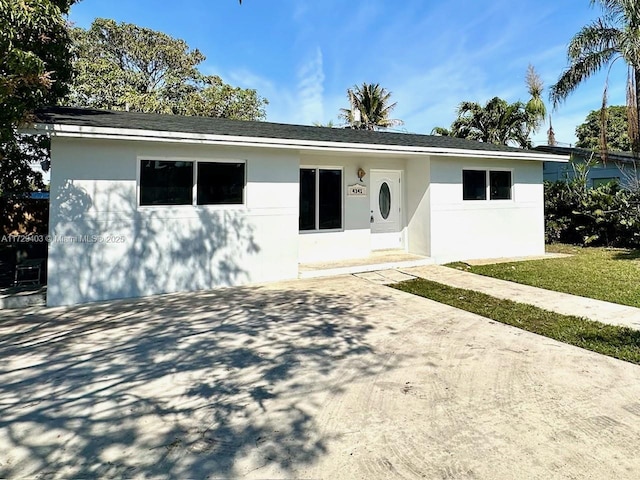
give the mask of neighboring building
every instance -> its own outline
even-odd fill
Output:
[[[50,173],[49,164],[48,160],[44,161],[33,161],[29,163],[31,169],[36,172],[40,172],[42,176],[42,180],[45,186],[49,184],[50,180]]]
[[[617,182],[624,187],[638,186],[640,164],[634,158],[632,152],[609,152],[607,163],[603,162],[598,152],[586,149],[574,147],[563,147],[543,145],[534,148],[536,150],[547,153],[570,156],[570,163],[544,162],[543,169],[545,181],[564,181],[574,176],[574,164],[583,164],[592,157],[595,163],[588,172],[588,177],[589,186],[596,187],[602,184]]]
[[[56,108],[40,112],[36,131],[51,133],[51,202],[47,305],[58,305],[296,278],[300,263],[367,257],[373,250],[394,249],[428,257],[438,263],[475,258],[537,255],[544,254],[543,161],[567,162],[566,157],[447,137],[365,131],[209,118],[172,116],[64,108]]]

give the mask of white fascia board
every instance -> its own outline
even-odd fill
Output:
[[[381,154],[451,156],[471,158],[497,158],[538,161],[548,161],[565,163],[569,161],[569,156],[540,153],[534,153],[529,151],[517,152],[430,147],[386,145],[287,139],[263,137],[252,137],[195,133],[113,128],[109,127],[97,127],[57,124],[36,124],[35,129],[37,133],[45,132],[58,137],[130,140],[213,145],[270,148],[305,150]]]

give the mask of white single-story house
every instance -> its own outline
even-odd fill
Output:
[[[566,162],[568,157],[440,136],[379,132],[221,119],[64,108],[53,108],[39,112],[34,130],[51,134],[51,187],[47,302],[50,306],[297,278],[300,263],[367,257],[374,250],[394,249],[428,257],[437,263],[466,259],[544,254],[543,161]]]

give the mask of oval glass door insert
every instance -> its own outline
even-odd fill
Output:
[[[379,205],[380,213],[383,219],[388,219],[390,211],[391,205],[391,195],[389,187],[387,183],[383,182],[380,188],[379,195]]]

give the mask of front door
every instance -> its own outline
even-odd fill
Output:
[[[371,170],[371,190],[370,197],[372,250],[397,249],[404,247],[401,224],[401,171]]]

